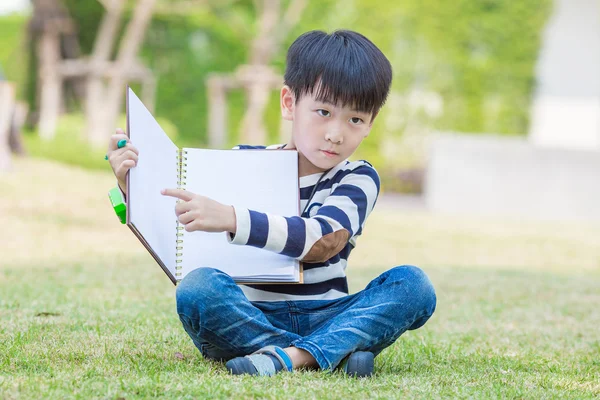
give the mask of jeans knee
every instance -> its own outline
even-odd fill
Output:
[[[220,271],[212,268],[198,268],[188,273],[182,281],[177,285],[176,292],[176,296],[177,310],[179,314],[185,314],[190,317],[196,317],[195,313],[197,313],[201,310],[205,310],[209,305],[213,304],[223,298],[223,291],[221,286],[226,282],[227,275]]]
[[[423,306],[428,310],[428,314],[431,315],[435,310],[437,300],[434,287],[431,281],[425,272],[421,268],[410,265],[404,265],[393,268],[390,272],[390,277],[394,280],[404,281],[410,288],[409,290],[414,294],[415,298],[420,300]]]

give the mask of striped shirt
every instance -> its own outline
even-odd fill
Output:
[[[236,233],[229,241],[234,244],[255,246],[303,261],[304,277],[304,284],[279,284],[239,285],[250,301],[314,300],[339,298],[348,294],[348,286],[345,272],[349,256],[356,243],[357,237],[361,235],[366,220],[373,208],[379,194],[380,184],[378,174],[371,164],[363,160],[350,162],[348,160],[341,162],[325,174],[321,173],[300,177],[300,209],[305,211],[301,216],[285,217],[236,207],[237,227]],[[282,145],[266,146],[255,146],[239,145],[234,149],[280,149]],[[313,189],[314,194],[307,208],[306,206]]]

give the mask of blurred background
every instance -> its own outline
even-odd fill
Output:
[[[532,0],[525,2],[502,0],[419,1],[317,0],[2,0],[0,7],[0,161],[4,215],[14,215],[25,196],[41,198],[32,208],[51,203],[47,192],[36,192],[23,183],[37,180],[57,190],[56,203],[83,197],[83,183],[76,187],[68,171],[79,173],[98,208],[94,213],[106,213],[104,192],[113,182],[103,155],[114,127],[124,127],[124,87],[130,84],[178,146],[229,148],[239,143],[256,144],[285,143],[291,127],[280,118],[278,101],[287,48],[299,34],[312,29],[332,30],[346,28],[362,32],[384,51],[393,65],[394,77],[390,98],[375,122],[372,134],[355,155],[373,163],[382,177],[381,223],[398,216],[398,224],[382,228],[383,233],[400,228],[404,222],[419,217],[418,229],[435,226],[417,245],[409,241],[382,262],[389,263],[415,250],[414,263],[519,265],[571,263],[600,268],[600,251],[597,242],[600,216],[600,2],[596,0]],[[473,238],[490,237],[489,245],[469,246],[471,252],[428,250],[435,242],[444,248],[466,229]],[[573,231],[566,249],[544,234]],[[541,249],[522,239],[529,222],[536,233]],[[57,182],[58,171],[43,175],[55,167],[65,172],[64,182]],[[495,235],[502,231],[509,244],[500,246]],[[510,255],[514,250],[514,262],[491,254]],[[540,261],[530,260],[532,252],[542,256]],[[545,251],[562,249],[562,257]]]
[[[598,398],[600,394],[600,149],[600,0],[69,0],[0,0],[0,355],[0,398],[73,397],[74,392],[90,398],[185,397],[255,398],[259,392],[273,398],[308,396],[334,398],[397,397],[399,392],[410,398]],[[438,301],[436,312],[424,328],[409,332],[376,359],[379,378],[345,387],[314,374],[317,385],[306,385],[305,374],[292,374],[288,385],[265,385],[233,380],[202,360],[177,320],[173,286],[151,256],[112,211],[106,192],[117,183],[104,157],[109,137],[124,124],[125,85],[130,84],[177,146],[229,148],[237,144],[273,144],[288,141],[290,126],[281,121],[278,100],[287,48],[300,33],[314,29],[329,31],[346,28],[361,32],[382,49],[393,65],[394,77],[391,95],[355,158],[369,159],[381,176],[382,192],[348,264],[350,292],[361,290],[373,278],[396,265],[411,264],[421,267],[433,281]],[[323,396],[305,390],[310,386],[323,391]]]

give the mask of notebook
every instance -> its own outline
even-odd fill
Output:
[[[192,148],[179,149],[165,133],[155,119],[132,90],[128,87],[126,100],[127,106],[127,134],[140,153],[138,164],[129,171],[127,178],[127,225],[141,242],[175,285],[191,271],[197,268],[206,267],[216,268],[230,275],[237,283],[302,283],[302,264],[293,258],[255,247],[235,245],[228,242],[227,233],[187,232],[178,221],[174,211],[176,198],[161,195],[160,190],[166,188],[180,188],[209,197],[224,204],[234,205],[262,212],[285,216],[299,216],[298,152],[294,151],[252,150],[219,150]]]

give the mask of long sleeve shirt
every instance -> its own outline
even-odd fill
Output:
[[[236,219],[236,234],[228,238],[232,244],[253,246],[295,258],[303,262],[304,274],[304,284],[277,284],[241,285],[242,290],[251,301],[313,300],[339,298],[348,294],[346,271],[349,256],[356,243],[357,237],[361,235],[367,218],[374,206],[378,196],[380,183],[376,170],[366,161],[351,161],[345,160],[327,172],[300,177],[300,209],[305,211],[301,216],[285,217],[239,207],[235,207]],[[240,149],[275,149],[281,146],[235,146]],[[306,208],[310,196],[314,189],[314,195]]]

